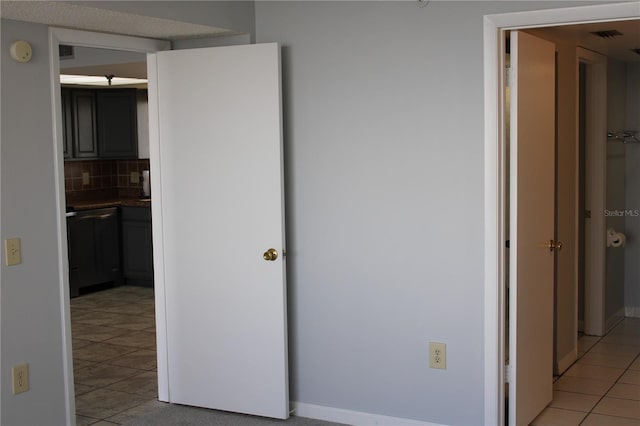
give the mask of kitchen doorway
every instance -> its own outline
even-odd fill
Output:
[[[120,36],[112,36],[61,29],[50,29],[50,61],[52,65],[52,106],[55,116],[55,141],[59,155],[56,159],[56,200],[61,214],[58,228],[61,258],[62,311],[64,316],[63,331],[65,366],[65,393],[68,423],[75,417],[80,425],[102,418],[112,418],[116,415],[125,416],[131,408],[142,407],[145,402],[157,403],[156,355],[154,306],[155,298],[151,280],[150,287],[118,286],[91,293],[92,288],[80,289],[83,295],[71,301],[70,264],[66,255],[68,251],[66,218],[62,215],[67,209],[67,179],[71,179],[71,192],[87,192],[92,194],[72,194],[73,204],[88,208],[87,203],[99,201],[97,194],[139,195],[139,182],[131,187],[120,181],[121,176],[133,180],[133,171],[140,177],[139,171],[129,167],[129,160],[137,163],[140,159],[69,160],[75,170],[66,170],[63,156],[69,156],[65,141],[65,111],[61,108],[60,69],[69,67],[61,66],[60,45],[76,46],[82,48],[108,49],[107,55],[136,53],[146,61],[146,53],[168,49],[168,42]],[[82,66],[93,67],[105,63],[104,50],[101,55],[95,55]],[[148,117],[134,117],[148,129]],[[149,210],[149,202],[139,201],[143,205],[134,207]],[[143,215],[135,214],[128,219],[141,220]],[[127,372],[117,380],[120,368]],[[81,128],[91,134],[91,126]],[[98,202],[94,207],[105,207]],[[95,221],[102,220],[99,214]],[[122,220],[118,227],[125,226]],[[75,384],[74,376],[80,379]],[[116,144],[116,152],[120,147]]]
[[[69,283],[76,421],[78,425],[101,421],[122,422],[157,404],[157,353],[155,335],[155,304],[153,277],[149,169],[148,102],[146,83],[146,55],[142,53],[68,45],[60,45],[60,62],[63,140],[64,144],[64,179],[69,261]]]

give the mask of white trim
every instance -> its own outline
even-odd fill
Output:
[[[591,211],[591,217],[585,228],[584,242],[585,246],[585,287],[584,330],[585,334],[600,336],[604,335],[606,331],[605,306],[606,294],[605,290],[606,268],[605,236],[606,232],[606,222],[603,212],[606,206],[606,164],[607,158],[606,149],[607,61],[607,57],[585,49],[577,48],[577,63],[585,63],[588,68],[587,79],[586,83],[589,101],[586,106],[585,151],[585,204],[587,209]]]
[[[154,274],[154,285],[156,320],[156,340],[157,348],[164,348],[164,350],[157,350],[158,394],[158,400],[169,403],[170,399],[168,376],[168,355],[166,313],[166,295],[164,265],[161,254],[164,253],[164,230],[162,208],[162,177],[160,155],[159,120],[157,81],[158,83],[157,57],[156,53],[149,53],[147,57],[149,140],[149,150],[150,168],[155,172],[151,174],[151,187],[154,188],[151,206],[153,220],[152,237],[154,248],[153,252]]]
[[[625,307],[625,317],[634,318],[640,318],[640,307]]]
[[[498,53],[500,49],[500,31],[488,16],[484,18],[484,46],[485,150],[484,154],[485,168],[485,291],[484,299],[485,307],[484,327],[485,331],[485,399],[485,424],[504,424],[504,393],[505,337],[504,316],[498,307],[505,305],[504,278],[504,234],[503,219],[504,170],[498,167],[504,167],[503,150],[499,147],[497,142],[502,131],[502,114],[498,108],[500,96],[500,71],[500,61]]]
[[[170,49],[170,43],[166,41],[66,29],[50,27],[49,32],[49,49],[51,100],[52,104],[53,124],[52,130],[54,147],[54,161],[56,194],[58,253],[59,281],[61,300],[62,356],[63,364],[66,424],[71,425],[75,424],[75,396],[73,374],[72,341],[70,315],[70,298],[69,293],[66,221],[65,213],[66,207],[64,180],[64,167],[62,130],[60,126],[62,122],[61,99],[59,88],[59,44],[66,44],[87,47],[144,52],[152,52]]]
[[[504,29],[563,25],[570,23],[580,23],[634,19],[640,18],[640,1],[610,4],[491,15],[484,16],[484,42],[485,146],[485,273],[485,355],[485,424],[504,425],[504,361],[501,357],[505,345],[503,325],[504,300],[501,295],[504,282],[502,278],[503,242],[502,236],[504,224],[502,201],[505,159],[501,155],[504,148],[504,141],[499,134],[502,102],[500,98],[498,78],[501,73],[498,60],[500,51],[498,41]]]
[[[294,416],[334,422],[350,425],[373,426],[371,425],[416,426],[442,426],[441,424],[425,422],[416,420],[392,417],[369,413],[349,410],[291,401],[292,415]]]
[[[122,50],[149,53],[166,50],[170,50],[170,41],[151,39],[114,34],[97,33],[87,31],[50,27],[50,34],[58,40],[59,44],[70,44],[76,46],[117,50]]]
[[[577,347],[574,347],[572,351],[571,351],[561,359],[558,362],[558,374],[560,375],[564,373],[577,359],[578,355],[577,351]]]
[[[62,337],[65,413],[66,424],[75,424],[75,394],[73,374],[72,343],[70,311],[69,306],[69,277],[66,218],[65,214],[66,206],[64,176],[63,140],[61,124],[62,124],[61,97],[58,80],[59,70],[59,58],[58,49],[59,41],[50,28],[49,35],[49,54],[50,74],[52,79],[51,90],[53,132],[54,156],[53,160],[55,175],[54,179],[56,210],[57,211],[56,232],[59,246],[58,253],[58,264],[60,291],[61,321]]]
[[[626,308],[622,307],[606,320],[605,329],[606,333],[608,333],[618,324],[625,318]]]

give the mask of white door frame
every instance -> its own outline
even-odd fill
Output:
[[[485,151],[485,218],[484,222],[485,242],[485,319],[485,354],[485,393],[485,424],[504,425],[505,394],[504,390],[505,376],[505,326],[504,322],[505,302],[505,268],[505,185],[506,173],[505,138],[503,126],[503,116],[504,104],[501,94],[505,83],[503,62],[504,30],[564,25],[582,23],[636,19],[640,18],[640,2],[635,2],[576,7],[490,15],[484,16],[484,39]]]
[[[59,44],[65,44],[86,47],[152,53],[170,49],[170,42],[162,40],[157,40],[126,36],[57,28],[51,27],[49,31],[49,53],[53,123],[54,159],[57,218],[56,216],[58,244],[59,282],[61,299],[60,303],[62,315],[62,329],[65,397],[66,405],[66,424],[71,425],[75,424],[75,396],[73,375],[72,336],[71,332],[67,245],[66,222],[66,211],[63,150],[61,98],[59,88]],[[160,348],[157,354],[165,354],[165,341],[159,338],[156,345]],[[168,393],[168,383],[159,384],[159,393]],[[158,362],[158,369],[166,368],[166,355],[163,363]],[[159,335],[167,331],[162,329]]]
[[[591,211],[589,226],[585,226],[584,244],[585,248],[584,333],[590,335],[603,336],[606,332],[605,291],[606,269],[606,219],[602,213],[606,207],[606,171],[607,153],[606,149],[607,69],[607,60],[605,56],[580,48],[577,51],[577,62],[587,64],[588,71],[586,84],[589,101],[586,106],[585,151],[587,162],[585,166],[585,204],[587,209]]]

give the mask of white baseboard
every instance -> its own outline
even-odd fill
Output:
[[[352,425],[363,426],[383,425],[388,426],[443,426],[439,424],[408,419],[391,417],[368,413],[303,403],[291,401],[292,415],[297,416]]]
[[[607,333],[613,329],[617,324],[625,318],[626,310],[624,307],[619,309],[616,313],[606,320],[605,329],[605,333]]]
[[[628,317],[636,318],[640,318],[640,307],[626,307],[625,310],[625,316]]]
[[[575,349],[573,350],[567,354],[561,359],[558,362],[558,373],[559,375],[564,373],[577,359],[577,348],[573,348]]]

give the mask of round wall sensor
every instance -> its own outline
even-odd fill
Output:
[[[12,58],[19,62],[29,62],[32,57],[32,50],[31,46],[28,42],[21,40],[14,42],[11,46],[10,51]]]

